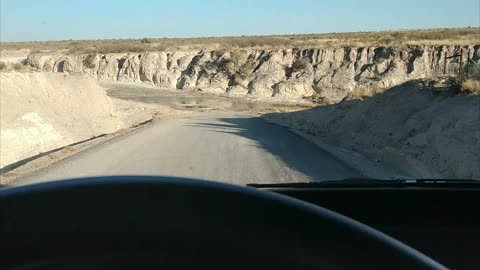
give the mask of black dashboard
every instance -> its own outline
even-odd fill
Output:
[[[478,269],[477,254],[480,249],[480,188],[476,182],[466,183],[431,182],[427,183],[358,181],[348,182],[331,182],[308,184],[252,185],[248,188],[212,182],[168,177],[121,176],[68,180],[0,190],[0,265],[0,269],[30,270],[57,269],[157,269],[161,268],[184,269],[432,269]]]
[[[296,186],[268,185],[251,185],[260,189],[274,192],[292,197],[318,205],[345,215],[379,230],[415,248],[452,269],[479,269],[478,253],[480,249],[480,187],[476,184],[463,184],[379,184],[367,185],[363,187],[353,184],[339,184],[317,185],[313,187],[300,185]]]

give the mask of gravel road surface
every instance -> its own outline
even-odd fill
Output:
[[[22,185],[54,180],[91,176],[132,175],[152,175],[184,177],[217,181],[241,185],[249,183],[266,183],[303,182],[340,179],[352,177],[361,177],[361,175],[350,167],[330,154],[283,127],[265,122],[261,119],[242,112],[217,112],[197,113],[183,117],[159,120],[150,125],[128,134],[103,143],[57,163],[44,170],[17,180],[9,185]]]

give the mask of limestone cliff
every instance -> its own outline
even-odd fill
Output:
[[[111,54],[69,55],[60,53],[48,54],[32,54],[28,56],[29,64],[44,71],[88,74],[100,80],[139,82],[147,82],[162,87],[182,89],[200,88],[206,91],[236,95],[250,95],[266,97],[302,98],[316,94],[325,103],[336,103],[351,94],[369,95],[413,79],[433,77],[443,73],[445,53],[450,56],[456,54],[463,48],[463,62],[468,58],[475,62],[480,62],[480,44],[471,46],[411,46],[402,48],[382,47],[311,49],[205,51],[184,51]],[[459,68],[459,58],[447,59],[447,72],[453,72]]]

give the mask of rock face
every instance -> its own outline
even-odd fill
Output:
[[[202,88],[217,93],[228,93],[232,95],[250,95],[262,97],[299,98],[315,95],[326,103],[335,103],[356,92],[371,93],[397,85],[413,79],[426,78],[442,74],[445,57],[456,54],[463,50],[464,63],[467,58],[475,62],[480,62],[480,45],[466,46],[412,46],[403,48],[381,47],[310,49],[207,51],[189,51],[133,53],[124,54],[68,55],[58,54],[48,55],[32,54],[27,57],[30,65],[45,71],[71,73],[84,73],[101,80],[140,82],[146,82],[162,87],[182,89]],[[452,73],[459,68],[459,58],[447,59],[447,72]]]

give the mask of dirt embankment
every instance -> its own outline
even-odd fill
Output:
[[[7,64],[16,63],[18,63],[26,59],[28,55],[32,52],[28,49],[10,50],[2,50],[4,49],[0,50],[0,62],[3,62]]]
[[[480,96],[464,96],[448,93],[447,88],[434,86],[431,81],[414,81],[390,89],[383,93],[364,100],[349,100],[336,104],[298,112],[264,115],[266,119],[306,132],[328,143],[359,152],[373,160],[399,170],[406,176],[425,178],[447,178],[480,179]]]
[[[22,159],[47,151],[99,135],[113,132],[149,118],[157,110],[162,110],[156,106],[151,108],[146,105],[140,106],[132,102],[110,99],[106,94],[105,89],[100,87],[95,80],[82,76],[34,72],[4,72],[0,74],[1,91],[0,124],[1,129],[0,154],[0,168]]]

